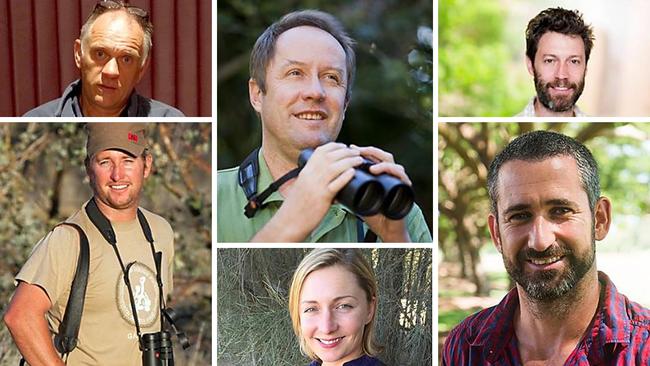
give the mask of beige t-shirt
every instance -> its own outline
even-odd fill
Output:
[[[123,279],[123,273],[114,250],[88,218],[85,209],[81,209],[65,221],[80,225],[88,237],[90,252],[89,275],[77,346],[68,356],[67,365],[141,365],[141,356],[128,292]],[[53,305],[47,314],[47,318],[51,332],[56,334],[65,311],[77,262],[79,250],[79,234],[74,228],[63,225],[57,227],[37,243],[30,257],[16,277],[17,280],[37,285],[44,289]],[[160,331],[160,306],[154,259],[149,245],[137,220],[124,223],[111,223],[116,234],[118,248],[125,266],[132,262],[136,262],[129,271],[129,275],[142,334]],[[163,251],[161,274],[165,299],[172,290],[173,232],[168,222],[161,217],[141,208],[151,228],[156,251]]]

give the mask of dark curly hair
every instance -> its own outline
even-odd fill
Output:
[[[547,32],[556,32],[561,34],[581,37],[584,43],[586,60],[586,63],[589,59],[591,50],[593,46],[594,36],[592,26],[585,23],[580,12],[576,10],[567,10],[560,7],[546,9],[529,21],[526,31],[526,54],[529,59],[534,62],[540,38]]]

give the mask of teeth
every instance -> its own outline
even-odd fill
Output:
[[[552,257],[544,259],[531,259],[530,262],[536,265],[544,265],[548,264],[553,263],[560,260],[562,258],[558,256],[554,256],[556,257]]]
[[[337,338],[330,340],[320,339],[318,340],[326,345],[331,345],[338,342],[341,338]]]
[[[314,120],[319,120],[323,119],[323,116],[319,113],[301,113],[296,116],[301,119]]]
[[[114,185],[110,187],[113,189],[117,189],[119,190],[124,189],[128,186],[126,185]]]

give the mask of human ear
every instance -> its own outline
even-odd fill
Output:
[[[526,64],[528,71],[530,75],[534,76],[535,72],[534,71],[534,64],[533,60],[531,60],[527,55],[526,58]]]
[[[146,59],[144,64],[140,68],[137,80],[137,82],[141,82],[140,81],[144,75],[150,64],[150,58],[151,54],[149,54]]]
[[[250,78],[248,83],[249,91],[249,97],[250,103],[257,113],[261,113],[262,106],[263,102],[263,92],[258,84],[254,78]]]
[[[81,41],[82,40],[78,39],[74,42],[73,50],[74,48],[74,60],[77,68],[81,70],[81,66],[82,48]]]
[[[147,153],[144,158],[144,178],[148,178],[152,170],[152,167],[153,159],[151,154]]]
[[[609,230],[611,222],[611,201],[606,197],[600,197],[598,200],[594,209],[594,232],[596,240],[603,240],[606,236]]]
[[[499,253],[502,253],[502,248],[500,236],[498,223],[498,219],[496,215],[492,213],[491,212],[488,216],[488,225],[492,241]]]

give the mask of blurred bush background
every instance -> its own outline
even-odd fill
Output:
[[[301,260],[311,249],[246,249],[217,249],[217,287],[219,295],[217,301],[217,321],[218,325],[217,344],[217,360],[219,365],[264,365],[285,366],[308,365],[309,359],[300,354],[299,345],[293,332],[288,309],[288,298],[292,275]],[[378,356],[388,365],[429,365],[432,361],[432,249],[394,249],[362,249],[374,268],[379,288],[379,297],[376,330],[377,339],[386,349]]]
[[[175,257],[174,290],[169,303],[180,315],[179,325],[188,335],[193,346],[187,351],[175,348],[176,365],[205,365],[211,362],[211,199],[211,123],[153,123],[148,126],[149,144],[154,160],[154,172],[145,183],[141,205],[168,220],[175,231]],[[92,195],[84,166],[86,135],[83,123],[0,123],[0,232],[0,314],[4,312],[14,290],[13,278],[26,260],[36,242],[54,226],[78,210]],[[3,323],[0,327],[0,365],[17,365],[19,355],[7,329]]]
[[[348,32],[357,42],[357,74],[345,120],[338,141],[360,145],[373,145],[393,153],[397,162],[405,167],[416,191],[416,200],[422,209],[431,230],[432,221],[433,183],[431,173],[433,162],[432,139],[432,65],[432,49],[433,41],[432,24],[433,2],[425,0],[394,1],[390,0],[304,0],[260,1],[246,0],[227,0],[218,2],[217,38],[218,42],[217,65],[217,83],[219,91],[217,98],[217,119],[218,123],[217,164],[219,169],[237,166],[253,149],[261,144],[261,124],[249,103],[248,90],[248,69],[250,52],[257,38],[266,28],[285,14],[296,10],[314,8],[329,12],[341,20]]]

